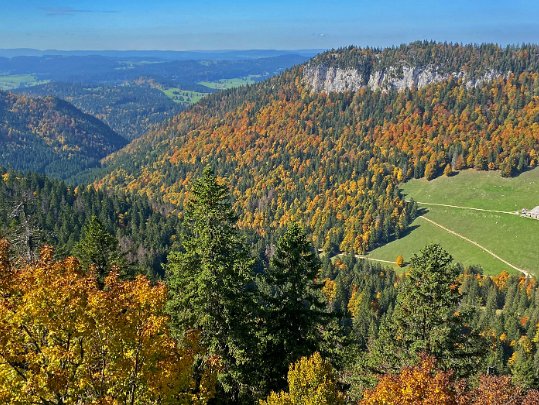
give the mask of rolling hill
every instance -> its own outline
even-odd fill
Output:
[[[537,46],[508,47],[503,49],[495,45],[466,46],[426,42],[419,42],[383,50],[352,47],[328,52],[265,82],[238,89],[227,90],[209,97],[104,160],[108,173],[95,184],[101,187],[130,189],[153,198],[163,196],[165,200],[181,207],[187,195],[186,184],[207,164],[214,166],[219,174],[229,178],[241,217],[240,225],[268,236],[290,221],[299,221],[309,229],[317,247],[329,252],[345,251],[362,254],[405,234],[417,214],[417,206],[406,203],[398,185],[412,178],[435,178],[446,172],[471,168],[502,171],[497,176],[510,177],[537,166],[539,147],[539,62]]]
[[[125,84],[113,86],[107,85],[72,83],[49,83],[30,87],[20,88],[15,92],[35,96],[53,96],[68,101],[84,112],[96,117],[104,122],[120,135],[128,140],[136,138],[149,130],[151,126],[166,120],[182,110],[182,106],[174,102],[161,91],[148,85]]]
[[[126,141],[105,124],[96,118],[82,112],[68,102],[52,97],[26,97],[0,91],[0,165],[18,170],[39,172],[62,178],[66,178],[86,168],[98,165],[100,159],[125,145]]]

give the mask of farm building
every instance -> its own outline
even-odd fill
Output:
[[[530,210],[524,209],[523,209],[521,213],[523,217],[524,216],[539,220],[539,206],[536,207]]]

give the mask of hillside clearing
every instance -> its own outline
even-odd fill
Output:
[[[519,270],[529,271],[535,275],[539,275],[539,221],[533,221],[515,214],[522,208],[539,205],[539,168],[511,179],[503,178],[496,172],[479,172],[472,170],[464,171],[453,177],[442,177],[429,182],[423,179],[407,182],[402,188],[407,200],[412,199],[420,201],[419,206],[425,210],[424,218],[417,218],[412,224],[408,235],[374,250],[368,254],[369,258],[393,261],[397,255],[403,255],[408,262],[412,254],[428,243],[439,243],[451,252],[456,260],[466,265],[481,265],[487,274],[494,274],[504,270],[515,273]],[[465,238],[465,240],[440,228],[438,224]]]

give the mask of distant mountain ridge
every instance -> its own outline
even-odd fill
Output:
[[[28,170],[48,174],[62,178],[66,178],[86,168],[97,165],[100,159],[125,145],[126,141],[100,120],[82,112],[66,101],[52,97],[28,97],[0,91],[0,165],[20,170]]]
[[[414,52],[406,52],[410,49],[404,46],[384,49],[357,48],[351,47],[335,51],[328,51],[313,58],[303,69],[303,82],[315,92],[333,92],[356,91],[366,87],[372,90],[393,90],[401,91],[405,89],[418,88],[449,79],[462,80],[467,87],[477,87],[482,83],[511,73],[517,74],[524,70],[535,71],[539,68],[539,47],[532,45],[502,48],[495,45],[483,45],[479,46],[465,45],[439,44],[435,47],[429,47],[429,42],[411,44]]]
[[[148,131],[152,126],[165,120],[175,115],[183,109],[183,107],[169,99],[163,92],[148,85],[140,86],[131,83],[115,86],[111,86],[92,84],[70,83],[61,83],[54,82],[15,90],[13,92],[35,96],[46,96],[51,95],[70,102],[82,111],[103,121],[124,138],[128,140],[135,138]]]
[[[325,50],[321,49],[308,49],[286,50],[261,49],[243,50],[202,50],[180,51],[154,50],[58,50],[52,49],[46,50],[42,50],[27,48],[16,48],[14,49],[0,49],[0,57],[6,57],[8,58],[26,56],[45,56],[49,55],[70,56],[96,56],[140,58],[151,58],[171,60],[203,60],[210,59],[225,60],[254,59],[271,57],[283,55],[299,55],[307,57],[311,57]]]

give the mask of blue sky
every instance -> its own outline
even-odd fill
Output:
[[[503,44],[529,42],[539,42],[539,0],[453,0],[445,1],[429,0],[370,0],[275,0],[271,1],[221,0],[3,0],[0,15],[0,48],[75,49],[123,50],[146,49],[180,50],[227,49],[288,49],[327,48],[354,45],[385,46],[423,39],[458,42],[495,42]]]

